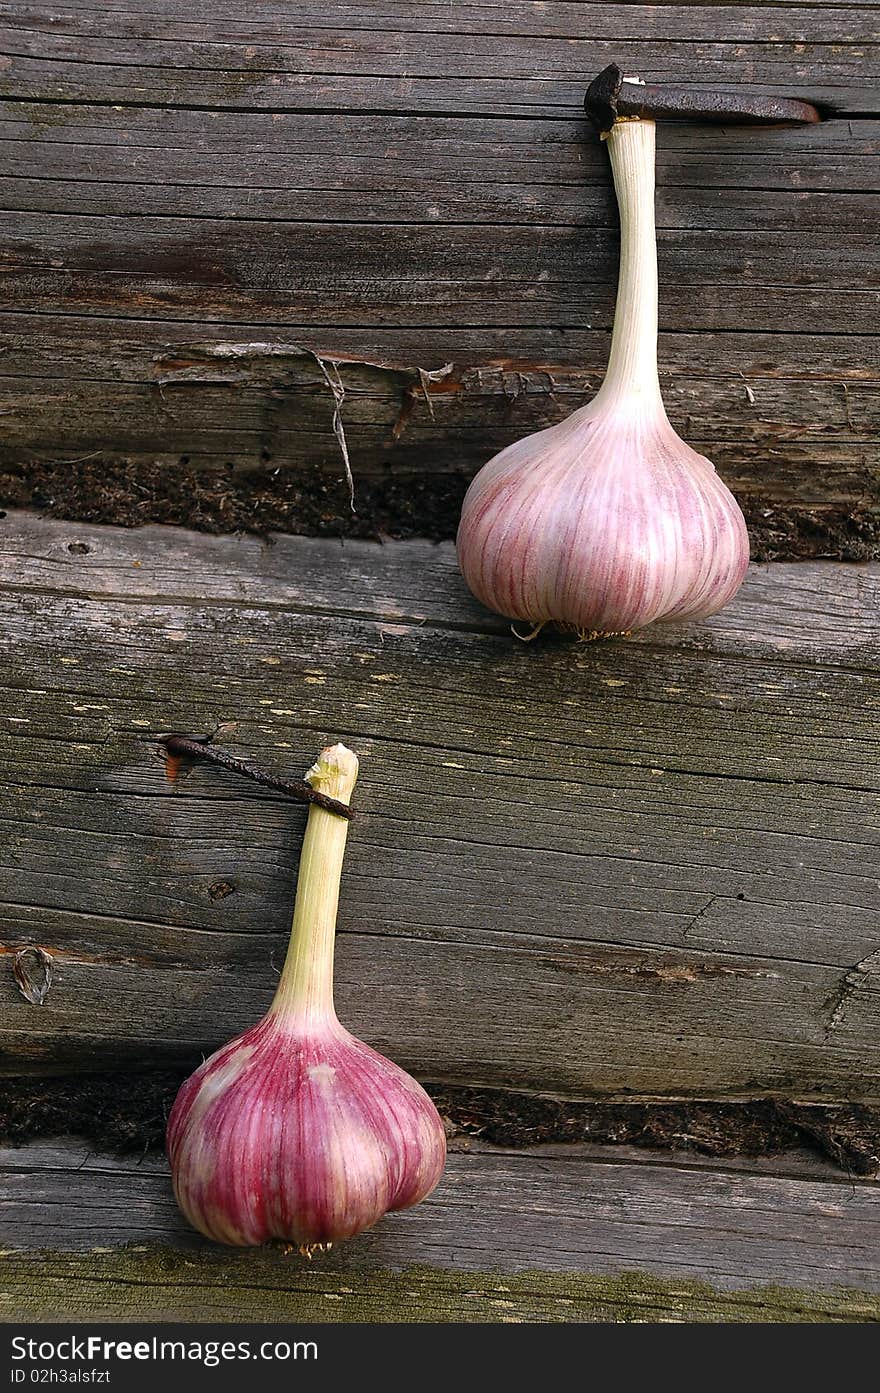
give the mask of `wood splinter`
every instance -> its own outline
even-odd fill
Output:
[[[13,975],[21,995],[29,1004],[40,1006],[44,1003],[52,984],[54,975],[54,961],[50,953],[38,946],[28,946],[18,951],[14,957],[12,967]]]

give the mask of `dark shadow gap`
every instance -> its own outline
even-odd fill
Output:
[[[429,1083],[428,1087],[453,1136],[476,1137],[494,1145],[515,1149],[555,1142],[625,1145],[718,1158],[769,1156],[807,1148],[829,1160],[845,1174],[873,1176],[880,1165],[880,1108],[857,1103],[807,1104],[773,1098],[738,1101],[682,1100],[629,1103],[562,1099],[496,1089]],[[83,1075],[69,1078],[24,1078],[4,1080],[0,1100],[0,1142],[15,1144],[75,1134],[110,1152],[130,1153],[162,1150],[168,1113],[187,1070],[157,1072]]]

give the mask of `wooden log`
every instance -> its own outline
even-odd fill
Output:
[[[569,225],[613,229],[617,222],[606,152],[583,118],[523,121],[503,117],[372,116],[352,113],[215,112],[208,123],[202,112],[159,106],[119,110],[91,104],[66,106],[61,112],[43,102],[7,101],[0,104],[3,175],[0,191],[5,208],[100,215],[196,216],[293,221]],[[878,121],[837,118],[809,128],[663,125],[658,133],[657,225],[674,229],[700,225],[746,231],[852,232],[861,230],[878,198],[872,160],[877,144]]]
[[[569,1094],[878,1097],[877,968],[877,567],[756,567],[739,600],[715,620],[595,647],[554,641],[524,647],[465,594],[450,547],[208,539],[160,529],[129,533],[14,517],[3,522],[0,568],[4,827],[3,943],[8,957],[32,942],[54,955],[57,979],[41,1008],[20,999],[11,971],[1,975],[0,1067],[7,1073],[191,1060],[256,1019],[269,1003],[288,925],[302,812],[219,771],[197,768],[174,794],[155,751],[158,732],[236,723],[224,738],[255,761],[298,775],[325,739],[344,737],[361,755],[363,772],[343,894],[338,973],[340,1011],[350,1027],[424,1077]]]
[[[546,323],[607,328],[611,319],[616,258],[613,240],[576,228],[535,228],[348,224],[329,235],[313,222],[114,216],[96,219],[72,214],[0,213],[0,241],[5,251],[4,278],[8,308],[52,313],[60,302],[71,312],[161,318],[310,324],[323,328],[378,322],[400,324],[424,313],[431,324],[451,326],[502,317],[505,324],[527,326]],[[876,322],[877,277],[871,262],[873,235],[854,231],[844,239],[814,238],[806,245],[801,231],[780,231],[755,251],[755,233],[698,227],[659,233],[661,274],[667,288],[664,329],[736,331],[743,324],[770,333],[784,323],[793,331],[872,334]],[[695,266],[700,268],[700,296],[684,296]],[[392,266],[397,294],[389,303],[387,277]]]
[[[2,502],[48,504],[58,514],[97,520],[189,520],[218,531],[253,518],[259,525],[303,531],[325,514],[340,529],[352,526],[338,448],[331,426],[333,402],[318,355],[334,356],[313,333],[312,346],[265,338],[263,328],[244,326],[253,337],[229,336],[229,328],[142,323],[11,315],[6,317],[0,400],[4,421]],[[745,507],[758,555],[872,553],[873,439],[878,425],[876,349],[857,338],[810,339],[797,335],[727,335],[709,341],[703,335],[668,335],[661,344],[661,378],[671,419],[682,435],[711,458]],[[552,424],[589,399],[601,382],[608,342],[594,334],[557,338],[556,353],[580,362],[544,364],[515,355],[526,339],[499,335],[486,366],[467,368],[444,355],[470,354],[474,340],[462,331],[404,344],[414,360],[382,363],[382,335],[360,331],[354,345],[363,356],[339,364],[346,396],[341,415],[357,480],[402,493],[396,512],[410,527],[449,536],[457,514],[454,502],[433,512],[419,499],[430,478],[457,488],[497,450],[524,434]],[[303,472],[311,470],[324,482],[324,507],[302,510]],[[126,483],[112,484],[118,451],[124,451]],[[847,543],[847,518],[863,518]],[[231,524],[220,500],[234,498]],[[181,475],[194,481],[190,489],[173,483]],[[269,515],[256,511],[255,490]],[[837,530],[821,525],[833,513]]]
[[[199,0],[185,8],[176,0],[150,0],[142,7],[152,21],[148,32],[141,16],[116,6],[97,18],[91,0],[68,0],[49,20],[32,4],[7,8],[12,32],[19,26],[30,32],[94,40],[134,39],[147,44],[167,38],[204,49],[214,36],[206,30],[206,20],[216,24],[216,40],[233,47],[256,42],[298,46],[302,29],[352,31],[355,43],[366,30],[383,33],[489,37],[588,39],[640,39],[660,45],[671,41],[690,42],[699,37],[741,42],[867,44],[876,43],[875,0],[865,0],[840,15],[823,0],[806,0],[799,7],[763,0],[750,3],[713,6],[709,14],[694,16],[686,7],[665,1],[659,5],[591,4],[574,16],[565,0],[523,0],[512,13],[499,5],[469,1],[452,9],[441,0],[428,0],[415,15],[405,0],[335,0],[331,8],[324,0],[299,2],[294,16],[283,0],[262,0],[258,13],[244,19],[232,0]]]
[[[451,29],[434,23],[439,6],[427,6],[421,24],[413,25],[410,10],[401,0],[384,25],[347,23],[349,6],[312,7],[318,23],[280,11],[254,28],[212,6],[199,20],[180,5],[150,4],[150,28],[116,14],[111,26],[95,15],[93,5],[69,7],[50,24],[31,4],[11,5],[6,19],[4,96],[38,95],[56,101],[146,102],[195,107],[331,108],[339,104],[369,110],[428,110],[460,113],[499,111],[529,114],[578,110],[586,79],[614,60],[626,71],[664,80],[803,96],[847,114],[878,110],[870,81],[876,70],[876,34],[869,9],[819,16],[819,28],[834,34],[834,42],[817,41],[808,20],[794,8],[780,9],[771,35],[758,6],[742,7],[732,25],[748,38],[730,41],[725,7],[706,7],[702,15],[680,6],[677,37],[670,42],[665,26],[669,8],[606,6],[583,33],[581,9],[562,4],[532,10],[531,22],[510,32],[484,26],[485,6],[458,5]]]
[[[0,1311],[5,1320],[85,1319],[266,1320],[433,1320],[872,1321],[880,1317],[877,1184],[841,1179],[817,1163],[794,1158],[780,1175],[765,1166],[694,1164],[659,1153],[648,1161],[621,1148],[547,1147],[519,1154],[471,1146],[451,1154],[439,1190],[417,1209],[386,1217],[375,1229],[307,1263],[270,1249],[239,1252],[218,1249],[189,1230],[172,1202],[165,1160],[150,1156],[137,1161],[96,1154],[75,1143],[42,1144],[0,1153],[0,1180],[4,1201],[0,1223]]]
[[[232,337],[223,326],[197,326],[129,323],[124,330],[98,319],[49,322],[41,316],[14,315],[6,318],[1,395],[7,460],[56,459],[96,450],[108,460],[119,445],[128,458],[214,466],[230,460],[246,470],[314,463],[337,475],[341,464],[330,426],[332,398],[314,353],[333,359],[335,350],[313,333],[300,343],[261,338],[258,325]],[[713,340],[710,356],[705,335],[670,335],[661,342],[662,381],[669,410],[677,428],[711,455],[735,489],[775,502],[852,503],[872,497],[871,442],[877,427],[877,347],[841,336],[815,341],[799,335],[726,335]],[[592,396],[603,378],[608,336],[576,335],[565,347],[559,335],[544,365],[525,357],[526,338],[495,336],[487,365],[467,369],[460,361],[474,352],[475,338],[462,330],[404,343],[405,358],[383,364],[382,334],[358,331],[355,358],[338,366],[346,394],[342,416],[357,476],[471,473],[493,452],[520,435],[553,423]],[[418,369],[439,374],[422,385]]]
[[[152,0],[135,15],[81,1],[47,15],[22,0],[7,6],[0,108],[0,245],[6,294],[0,325],[0,405],[5,423],[0,504],[54,506],[59,515],[129,523],[129,511],[97,486],[59,481],[66,462],[88,456],[128,471],[145,519],[235,529],[248,505],[243,495],[230,510],[189,507],[157,482],[183,467],[296,479],[341,530],[346,513],[323,387],[316,397],[288,380],[285,343],[356,361],[348,371],[350,445],[385,501],[401,473],[418,479],[421,496],[377,507],[377,528],[451,536],[455,506],[438,519],[437,502],[448,469],[465,478],[516,434],[553,420],[597,387],[606,358],[616,270],[616,217],[605,152],[586,127],[580,105],[587,78],[612,57],[649,78],[814,97],[827,119],[811,129],[721,128],[667,122],[659,132],[658,197],[663,382],[676,425],[713,458],[745,501],[761,556],[876,556],[876,276],[873,266],[876,27],[873,7],[543,5],[427,4],[416,18],[403,0],[262,7],[244,23],[232,4],[195,10],[174,0]],[[224,381],[196,368],[168,387],[162,365],[217,337],[268,347],[275,357]],[[266,525],[293,531],[321,530],[313,507],[288,497],[267,508]],[[451,362],[464,389],[405,395],[418,370]],[[156,340],[156,360],[129,352],[138,333]],[[378,385],[367,364],[378,360],[404,369]],[[501,390],[485,389],[484,368],[505,368]]]

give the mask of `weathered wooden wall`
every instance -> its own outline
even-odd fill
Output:
[[[607,353],[616,264],[616,218],[605,154],[582,120],[585,83],[611,58],[644,77],[802,95],[820,102],[827,119],[813,129],[726,129],[668,124],[660,132],[658,184],[662,370],[667,401],[678,428],[714,459],[743,499],[764,554],[875,555],[878,535],[877,384],[877,9],[773,6],[423,3],[262,4],[244,19],[235,5],[148,0],[134,8],[71,2],[45,9],[16,0],[4,7],[0,126],[0,398],[4,500],[54,508],[59,515],[238,525],[248,509],[189,508],[184,495],[169,502],[155,478],[211,470],[222,475],[221,496],[238,496],[242,472],[341,474],[326,380],[303,346],[343,360],[344,424],[360,480],[466,476],[514,436],[557,419],[597,389]],[[73,483],[89,463],[102,470],[125,459],[133,470],[127,499]],[[296,530],[316,523],[292,494],[268,509],[266,524]],[[331,487],[327,517],[345,520],[346,491]],[[417,368],[454,370],[422,391]],[[427,499],[421,530],[437,530]]]
[[[596,646],[559,641],[524,646],[467,595],[448,545],[206,539],[171,528],[131,532],[50,523],[7,517],[0,532],[0,615],[3,837],[0,931],[8,965],[0,975],[0,1070],[13,1073],[186,1062],[255,1020],[269,1003],[288,928],[303,811],[222,772],[200,767],[173,793],[155,749],[158,732],[236,722],[226,741],[271,768],[301,774],[325,739],[345,738],[363,759],[340,924],[338,983],[342,1016],[353,1029],[425,1078],[567,1094],[879,1097],[877,892],[879,875],[878,568],[823,564],[756,568],[738,600],[713,621]],[[56,956],[57,979],[42,1007],[21,1000],[11,972],[11,955],[31,942]]]
[[[271,998],[289,922],[304,811],[217,770],[198,766],[173,790],[156,751],[161,731],[224,729],[226,745],[281,773],[300,774],[326,739],[345,738],[363,759],[339,922],[338,1003],[346,1024],[430,1083],[479,1085],[523,1120],[539,1094],[568,1098],[880,1100],[880,644],[880,567],[819,563],[755,567],[735,604],[710,622],[591,647],[550,640],[525,648],[465,593],[449,545],[207,539],[176,528],[125,532],[11,512],[0,517],[0,1073],[37,1090],[46,1075],[184,1068],[259,1016]],[[9,0],[0,17],[0,509],[24,505],[68,519],[451,537],[463,482],[503,443],[559,419],[598,388],[608,351],[616,269],[616,217],[605,156],[580,112],[586,82],[611,59],[646,78],[804,96],[820,103],[824,121],[808,130],[663,125],[658,152],[661,376],[672,419],[717,464],[744,503],[758,555],[880,558],[877,6],[531,3],[359,0],[238,7],[229,0],[65,0],[51,7]],[[803,1156],[725,1162],[568,1144],[513,1154],[455,1138],[446,1178],[428,1203],[306,1268],[273,1252],[220,1254],[183,1229],[162,1163],[93,1156],[72,1140],[0,1151],[0,1315],[10,1319],[877,1320],[877,1189]],[[360,511],[351,519],[332,420],[328,362],[337,362]],[[41,1007],[22,999],[12,965],[28,944],[51,953],[54,979]]]
[[[710,1164],[681,1158],[670,1164],[619,1149],[541,1147],[528,1154],[456,1145],[439,1188],[421,1207],[386,1218],[376,1229],[307,1262],[273,1249],[221,1251],[189,1230],[174,1206],[165,1158],[119,1159],[76,1145],[41,1144],[21,1150],[0,1149],[0,1320],[396,1321],[877,1321],[880,1317],[880,1277],[876,1265],[880,1192],[872,1182],[853,1182],[807,1156],[788,1156],[782,1174],[765,1164]]]

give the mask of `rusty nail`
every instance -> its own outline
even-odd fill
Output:
[[[686,119],[734,123],[815,123],[821,119],[819,110],[811,103],[795,99],[730,93],[671,84],[645,84],[626,79],[618,65],[610,63],[593,81],[587,91],[584,104],[588,115],[600,134],[607,133],[619,117]]]
[[[271,789],[281,792],[299,801],[309,803],[349,820],[355,818],[354,810],[347,804],[322,793],[303,780],[285,780],[265,771],[258,770],[212,745],[210,736],[187,736],[172,734],[158,737],[160,744],[164,749],[166,756],[178,762],[181,758],[194,760],[205,759]]]

